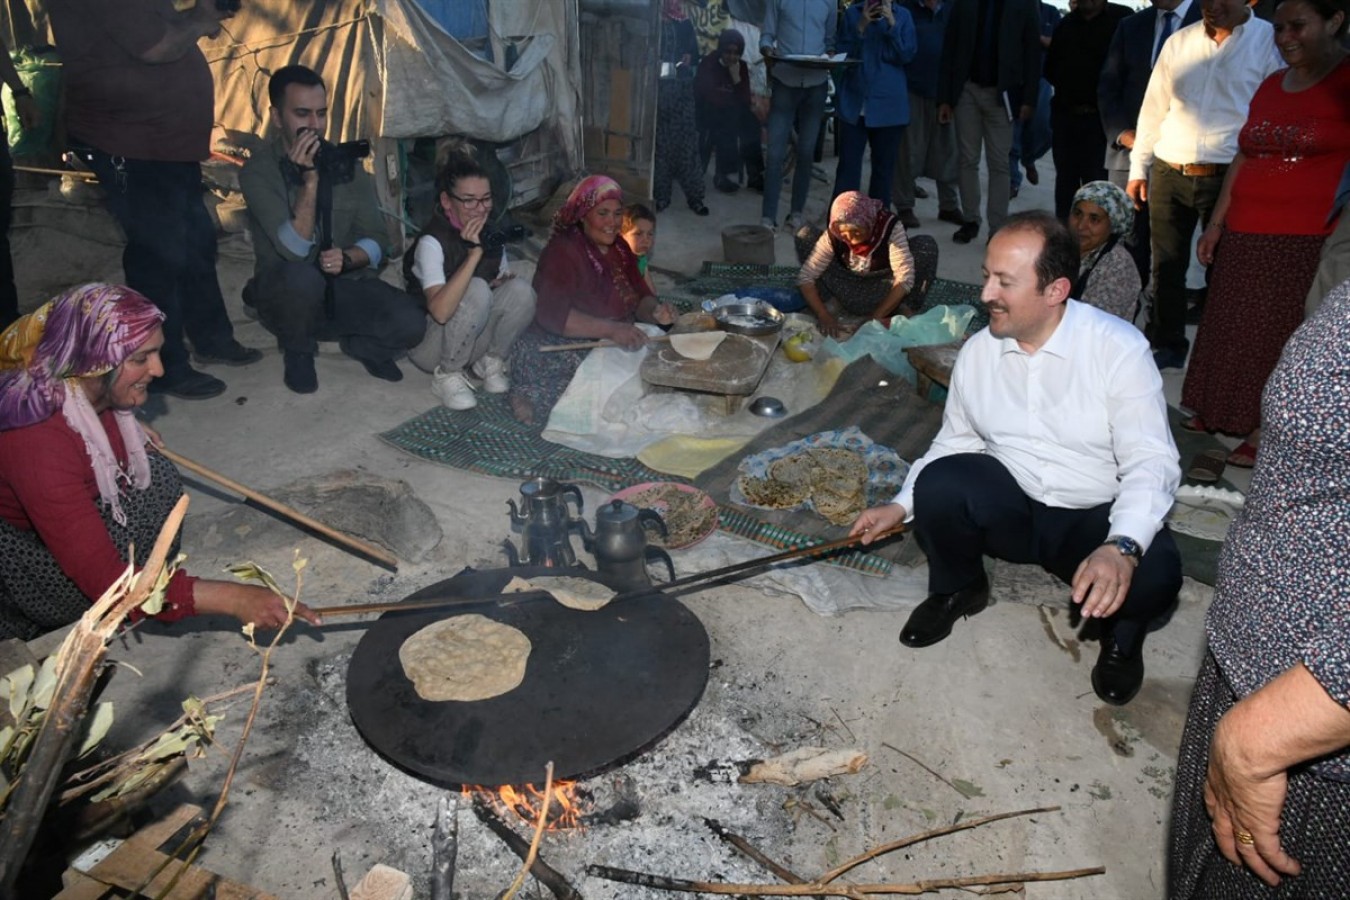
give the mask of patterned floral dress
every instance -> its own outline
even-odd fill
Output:
[[[1332,292],[1319,312],[1294,333],[1264,392],[1264,435],[1248,498],[1223,547],[1214,599],[1207,617],[1209,651],[1195,686],[1178,762],[1172,825],[1169,897],[1179,900],[1194,898],[1350,898],[1350,748],[1290,770],[1279,835],[1284,849],[1304,866],[1302,875],[1284,879],[1279,891],[1266,888],[1249,870],[1232,865],[1218,853],[1203,796],[1211,738],[1220,717],[1237,702],[1301,662],[1338,704],[1350,706],[1350,574],[1346,556],[1350,540],[1350,285],[1349,281]]]

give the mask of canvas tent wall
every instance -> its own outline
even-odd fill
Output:
[[[315,68],[329,85],[330,140],[371,139],[373,152],[370,162],[386,210],[401,210],[405,170],[399,141],[456,134],[496,145],[514,180],[514,203],[527,202],[552,188],[551,180],[571,174],[582,167],[582,142],[579,122],[580,76],[577,0],[490,0],[486,8],[494,60],[512,59],[511,70],[480,58],[450,35],[413,0],[245,0],[242,12],[227,22],[220,37],[201,43],[215,75],[218,125],[244,135],[264,135],[268,125],[266,84],[271,72],[294,62]],[[0,30],[18,43],[50,42],[44,0],[8,0]]]

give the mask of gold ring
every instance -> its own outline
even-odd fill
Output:
[[[1240,844],[1247,845],[1254,845],[1255,842],[1252,834],[1245,831],[1235,831],[1235,840]]]

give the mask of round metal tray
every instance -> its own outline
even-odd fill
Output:
[[[730,304],[718,307],[712,313],[719,327],[728,332],[750,336],[759,336],[773,334],[781,330],[784,323],[784,315],[771,305],[762,301],[751,303]]]

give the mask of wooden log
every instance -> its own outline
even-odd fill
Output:
[[[458,795],[449,794],[441,798],[432,840],[433,857],[431,887],[431,900],[453,900],[453,886],[457,855],[458,805]]]
[[[413,900],[414,894],[410,877],[405,873],[383,864],[376,864],[366,874],[356,886],[351,889],[350,896],[351,900]]]
[[[524,860],[528,858],[530,850],[530,844],[501,819],[483,800],[474,799],[473,806],[474,814],[520,858]],[[583,900],[581,895],[562,874],[558,872],[537,856],[530,868],[531,874],[552,893],[557,900]]]
[[[914,895],[944,890],[996,884],[1066,880],[1104,874],[1104,866],[1052,872],[1004,873],[925,880],[911,883],[883,883],[836,885],[815,882],[801,885],[773,885],[709,882],[680,879],[593,864],[586,867],[587,874],[613,881],[669,891],[692,893],[732,894],[760,897],[771,896],[798,897],[818,895],[844,897],[854,895]]]

